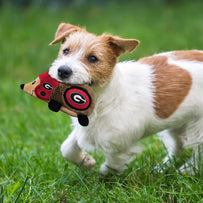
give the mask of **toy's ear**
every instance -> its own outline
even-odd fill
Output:
[[[124,39],[116,36],[106,35],[105,34],[101,37],[104,37],[107,42],[111,47],[116,54],[118,56],[119,56],[124,53],[127,52],[132,52],[137,46],[140,43],[139,40],[133,39]]]
[[[74,32],[78,31],[83,30],[83,29],[77,26],[76,26],[69,24],[65,23],[61,23],[58,27],[57,32],[56,30],[55,39],[49,44],[52,45],[64,40],[66,36],[70,35],[73,31]]]

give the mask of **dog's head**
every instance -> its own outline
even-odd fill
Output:
[[[89,33],[85,29],[69,24],[61,23],[58,28],[56,33],[55,38],[50,44],[51,45],[62,42],[59,52],[58,57],[53,63],[49,70],[49,74],[54,78],[61,82],[72,84],[92,84],[101,86],[107,82],[110,78],[114,67],[116,63],[119,56],[127,51],[132,52],[136,47],[139,43],[139,41],[134,39],[123,39],[119,37],[113,36],[106,34],[99,36]]]

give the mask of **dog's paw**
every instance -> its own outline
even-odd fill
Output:
[[[156,166],[153,168],[153,171],[157,173],[163,173],[172,166],[172,157],[166,156],[162,161],[162,163],[160,163]]]
[[[197,168],[192,160],[190,160],[184,164],[178,169],[177,168],[177,172],[179,172],[183,175],[195,175],[195,172],[199,171],[198,170],[198,168]]]
[[[85,153],[81,156],[83,156],[83,159],[79,166],[90,170],[94,170],[96,163],[96,162],[93,157],[86,153]]]
[[[104,164],[101,165],[100,169],[100,173],[105,176],[115,174],[116,175],[120,175],[120,172],[119,171],[108,166],[104,163]]]
[[[166,163],[161,163],[157,165],[153,168],[153,171],[156,173],[165,173],[163,172],[167,171],[167,169],[171,168],[169,167],[171,166]]]

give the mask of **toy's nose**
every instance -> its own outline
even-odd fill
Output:
[[[72,69],[70,67],[66,66],[60,66],[58,69],[58,75],[60,79],[65,79],[69,77],[70,77],[70,76],[72,73]]]
[[[25,85],[23,83],[22,85],[21,83],[20,87],[23,91]]]

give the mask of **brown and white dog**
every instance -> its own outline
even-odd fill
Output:
[[[74,128],[72,132],[64,142],[61,147],[62,154],[67,160],[92,170],[96,163],[94,159],[84,151],[96,149],[102,151],[106,158],[100,169],[101,173],[105,175],[112,171],[120,173],[125,169],[130,160],[134,157],[136,150],[133,144],[141,139],[159,132],[160,136],[168,150],[169,154],[164,160],[165,163],[185,147],[190,146],[194,148],[194,156],[188,161],[197,163],[199,156],[202,151],[197,149],[203,145],[203,52],[195,50],[191,51],[176,51],[158,54],[135,61],[130,61],[117,63],[117,59],[122,53],[133,51],[140,42],[134,39],[124,39],[106,34],[99,36],[89,33],[85,29],[69,24],[63,23],[59,25],[54,41],[51,44],[62,42],[58,57],[53,63],[49,70],[49,74],[60,82],[75,84],[88,84],[92,86],[96,99],[96,103],[94,111],[90,117],[90,122],[88,127],[81,127],[73,117],[73,124]]]

